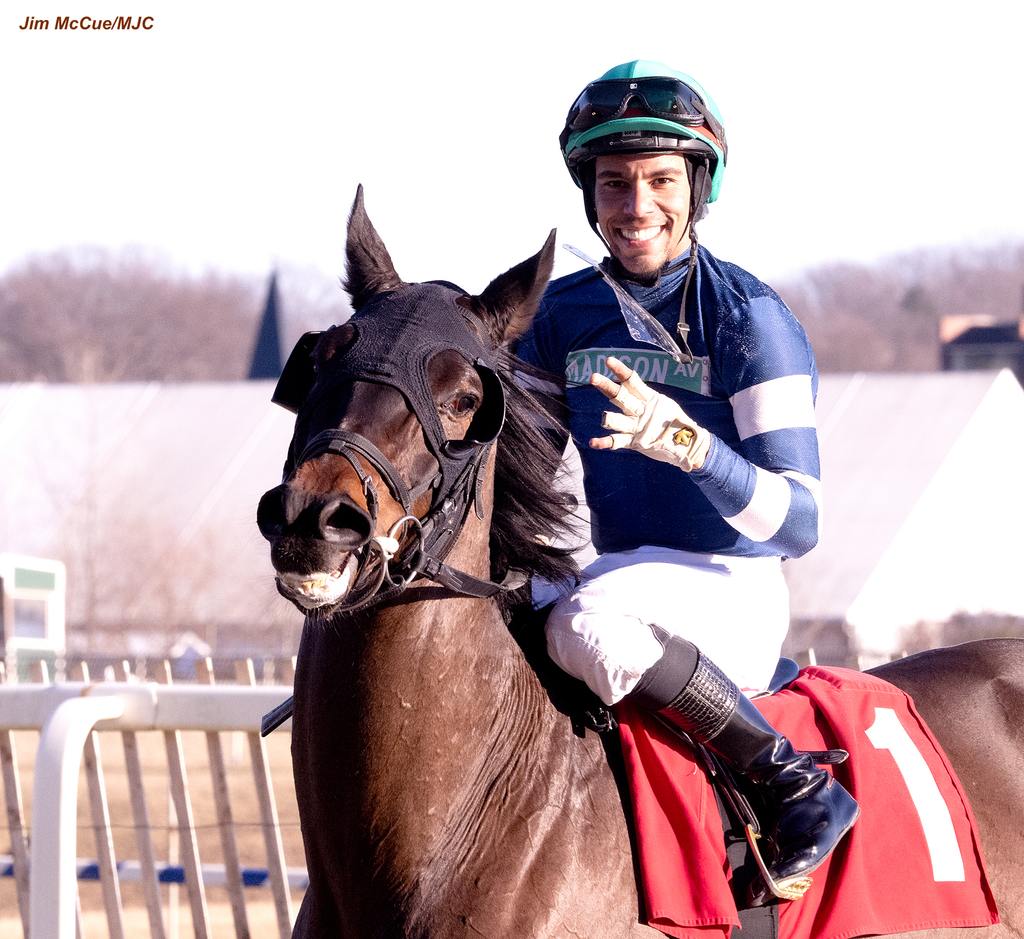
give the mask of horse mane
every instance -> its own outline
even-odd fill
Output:
[[[522,362],[507,350],[498,350],[496,366],[506,394],[506,420],[497,442],[493,513],[490,540],[492,577],[501,578],[510,569],[520,570],[555,583],[576,583],[579,569],[567,544],[578,543],[580,535],[574,526],[577,499],[556,481],[563,453],[556,440],[565,440],[567,435],[553,402],[523,388],[519,382],[523,374],[541,377],[537,370]],[[528,590],[515,592],[501,604],[505,613],[529,600]]]

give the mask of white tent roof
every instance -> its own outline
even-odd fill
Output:
[[[270,404],[271,382],[63,385],[57,384],[0,384],[0,549],[63,559],[68,564],[68,617],[70,623],[134,623],[175,625],[280,621],[293,624],[298,614],[275,593],[266,545],[255,526],[255,510],[260,494],[278,482],[291,430],[291,415]]]
[[[823,377],[819,396],[818,415],[825,503],[822,537],[816,550],[783,566],[791,589],[793,618],[846,620],[852,625],[862,648],[880,651],[899,650],[899,628],[928,620],[941,622],[957,612],[998,612],[1024,616],[1024,579],[1020,578],[1019,533],[1024,525],[1024,434],[1024,393],[1011,372],[951,372],[916,375],[868,374]]]
[[[75,385],[43,384],[0,385],[0,550],[59,558],[68,564],[68,623],[141,623],[180,628],[211,623],[295,626],[299,615],[274,590],[267,548],[254,523],[259,495],[277,483],[291,431],[292,415],[270,404],[271,382]],[[1024,498],[1019,481],[1024,458],[1024,391],[1009,373],[866,374],[822,377],[818,410],[825,492],[822,542],[807,557],[786,562],[794,619],[849,619],[871,642],[870,629],[890,633],[897,625],[976,608],[1024,615],[1024,578],[1005,576],[1006,569],[1021,567],[1016,534],[1024,528]]]

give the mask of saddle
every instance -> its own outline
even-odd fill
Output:
[[[698,751],[679,746],[679,737],[627,698],[615,706],[620,730],[613,736],[622,753],[637,846],[642,921],[677,939],[728,937],[742,924],[744,939],[752,935],[747,922],[756,921],[761,935],[786,939],[833,939],[861,935],[886,935],[942,926],[990,925],[998,916],[984,869],[977,833],[966,797],[946,756],[904,691],[874,676],[846,669],[809,667],[779,691],[754,700],[758,710],[801,751],[830,760],[829,748],[843,748],[850,756],[834,773],[862,806],[861,820],[814,875],[802,899],[744,911],[742,885],[758,872],[750,866],[747,851],[743,804],[733,805],[718,782],[724,773],[711,778]],[[946,831],[945,847],[938,848],[929,831]],[[921,777],[903,775],[909,765],[918,765]],[[926,785],[935,800],[921,798]],[[714,800],[724,809],[720,823]]]

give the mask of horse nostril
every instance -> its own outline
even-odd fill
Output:
[[[319,521],[320,536],[325,540],[349,549],[353,549],[363,546],[371,537],[373,524],[369,515],[347,497],[340,497],[327,503],[320,512]]]
[[[268,540],[282,536],[287,523],[284,504],[284,486],[280,485],[264,493],[259,502],[257,510],[257,525],[262,535]]]
[[[326,500],[304,491],[282,484],[266,492],[260,499],[257,510],[257,523],[262,536],[271,541],[290,535],[319,538],[351,551],[365,544],[372,534],[373,522],[368,513],[346,496],[335,496]]]

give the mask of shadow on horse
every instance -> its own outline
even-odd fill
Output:
[[[298,412],[283,483],[261,499],[258,524],[270,544],[279,590],[306,614],[296,673],[292,746],[296,789],[310,880],[293,936],[337,939],[487,937],[612,939],[660,935],[639,922],[633,859],[620,797],[598,735],[576,736],[507,627],[511,611],[526,604],[519,569],[557,579],[572,575],[572,561],[554,546],[571,504],[550,484],[559,458],[540,431],[538,405],[513,382],[507,345],[527,328],[552,269],[553,232],[541,252],[495,279],[479,297],[466,295],[448,283],[404,284],[364,210],[360,189],[349,221],[346,283],[356,314],[349,323],[303,338],[286,367],[274,399]],[[943,745],[973,804],[1003,924],[985,929],[941,929],[912,934],[931,937],[1024,935],[1022,720],[1024,713],[1024,642],[992,639],[920,654],[873,670],[909,693]]]

